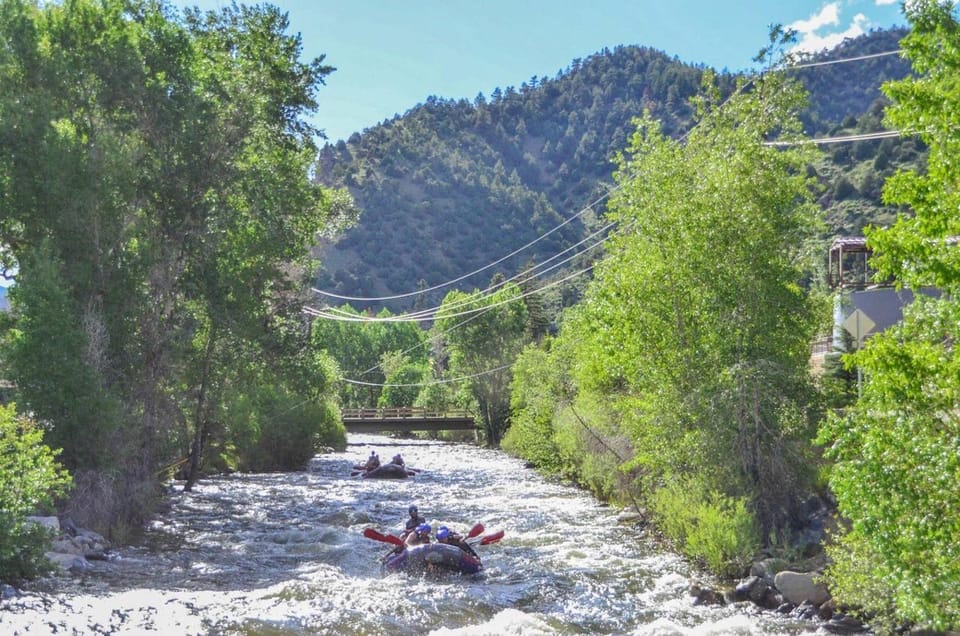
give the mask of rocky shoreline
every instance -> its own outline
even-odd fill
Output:
[[[48,560],[57,565],[61,572],[68,572],[79,573],[89,571],[92,567],[89,561],[94,560],[104,561],[108,559],[108,553],[112,546],[110,542],[102,536],[94,531],[77,527],[73,522],[66,518],[62,524],[58,517],[54,516],[46,517],[28,517],[27,520],[51,529],[56,535],[45,555]]]

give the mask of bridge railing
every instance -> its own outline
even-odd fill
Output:
[[[407,418],[424,419],[463,419],[472,418],[473,414],[464,409],[446,409],[440,410],[417,407],[385,407],[381,408],[341,408],[341,418],[347,420],[403,419]]]

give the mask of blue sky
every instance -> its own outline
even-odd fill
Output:
[[[750,68],[752,58],[766,44],[770,24],[790,25],[801,33],[800,47],[816,51],[870,30],[905,24],[898,0],[460,0],[275,0],[271,3],[289,14],[290,32],[302,34],[304,59],[326,54],[325,62],[337,68],[319,92],[319,108],[312,120],[334,142],[406,111],[430,96],[473,99],[479,93],[489,96],[494,88],[518,87],[533,76],[552,78],[577,58],[585,58],[607,46],[640,45],[658,49],[682,61],[735,71]],[[230,4],[224,0],[176,0],[175,5],[217,8]]]

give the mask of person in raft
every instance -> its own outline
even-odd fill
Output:
[[[467,541],[465,541],[461,535],[451,530],[445,526],[441,525],[436,532],[436,538],[438,542],[456,546],[475,557],[480,558]]]
[[[417,505],[410,505],[408,509],[409,517],[406,522],[402,538],[404,538],[417,528],[419,526],[426,523],[425,519],[419,515]]]
[[[424,523],[417,526],[414,531],[409,533],[404,541],[405,546],[410,547],[428,544],[432,541],[430,536],[432,528],[429,524]]]

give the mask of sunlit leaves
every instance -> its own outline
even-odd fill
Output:
[[[897,284],[914,290],[933,285],[942,293],[937,299],[921,295],[905,310],[902,323],[869,339],[853,360],[864,374],[862,398],[846,414],[833,416],[819,435],[836,463],[830,479],[841,510],[852,525],[832,549],[837,565],[829,570],[838,599],[859,603],[865,611],[877,614],[885,624],[901,625],[905,622],[925,628],[948,630],[960,627],[960,602],[954,591],[960,584],[960,364],[956,349],[960,319],[960,252],[954,239],[959,235],[960,167],[956,160],[960,144],[960,29],[952,2],[925,0],[905,4],[913,29],[901,44],[919,75],[883,87],[894,103],[887,113],[887,122],[907,134],[919,134],[931,147],[926,171],[901,173],[886,183],[884,200],[910,207],[892,227],[866,233],[881,277],[893,276]],[[870,579],[882,577],[890,590],[887,599],[861,594]]]

